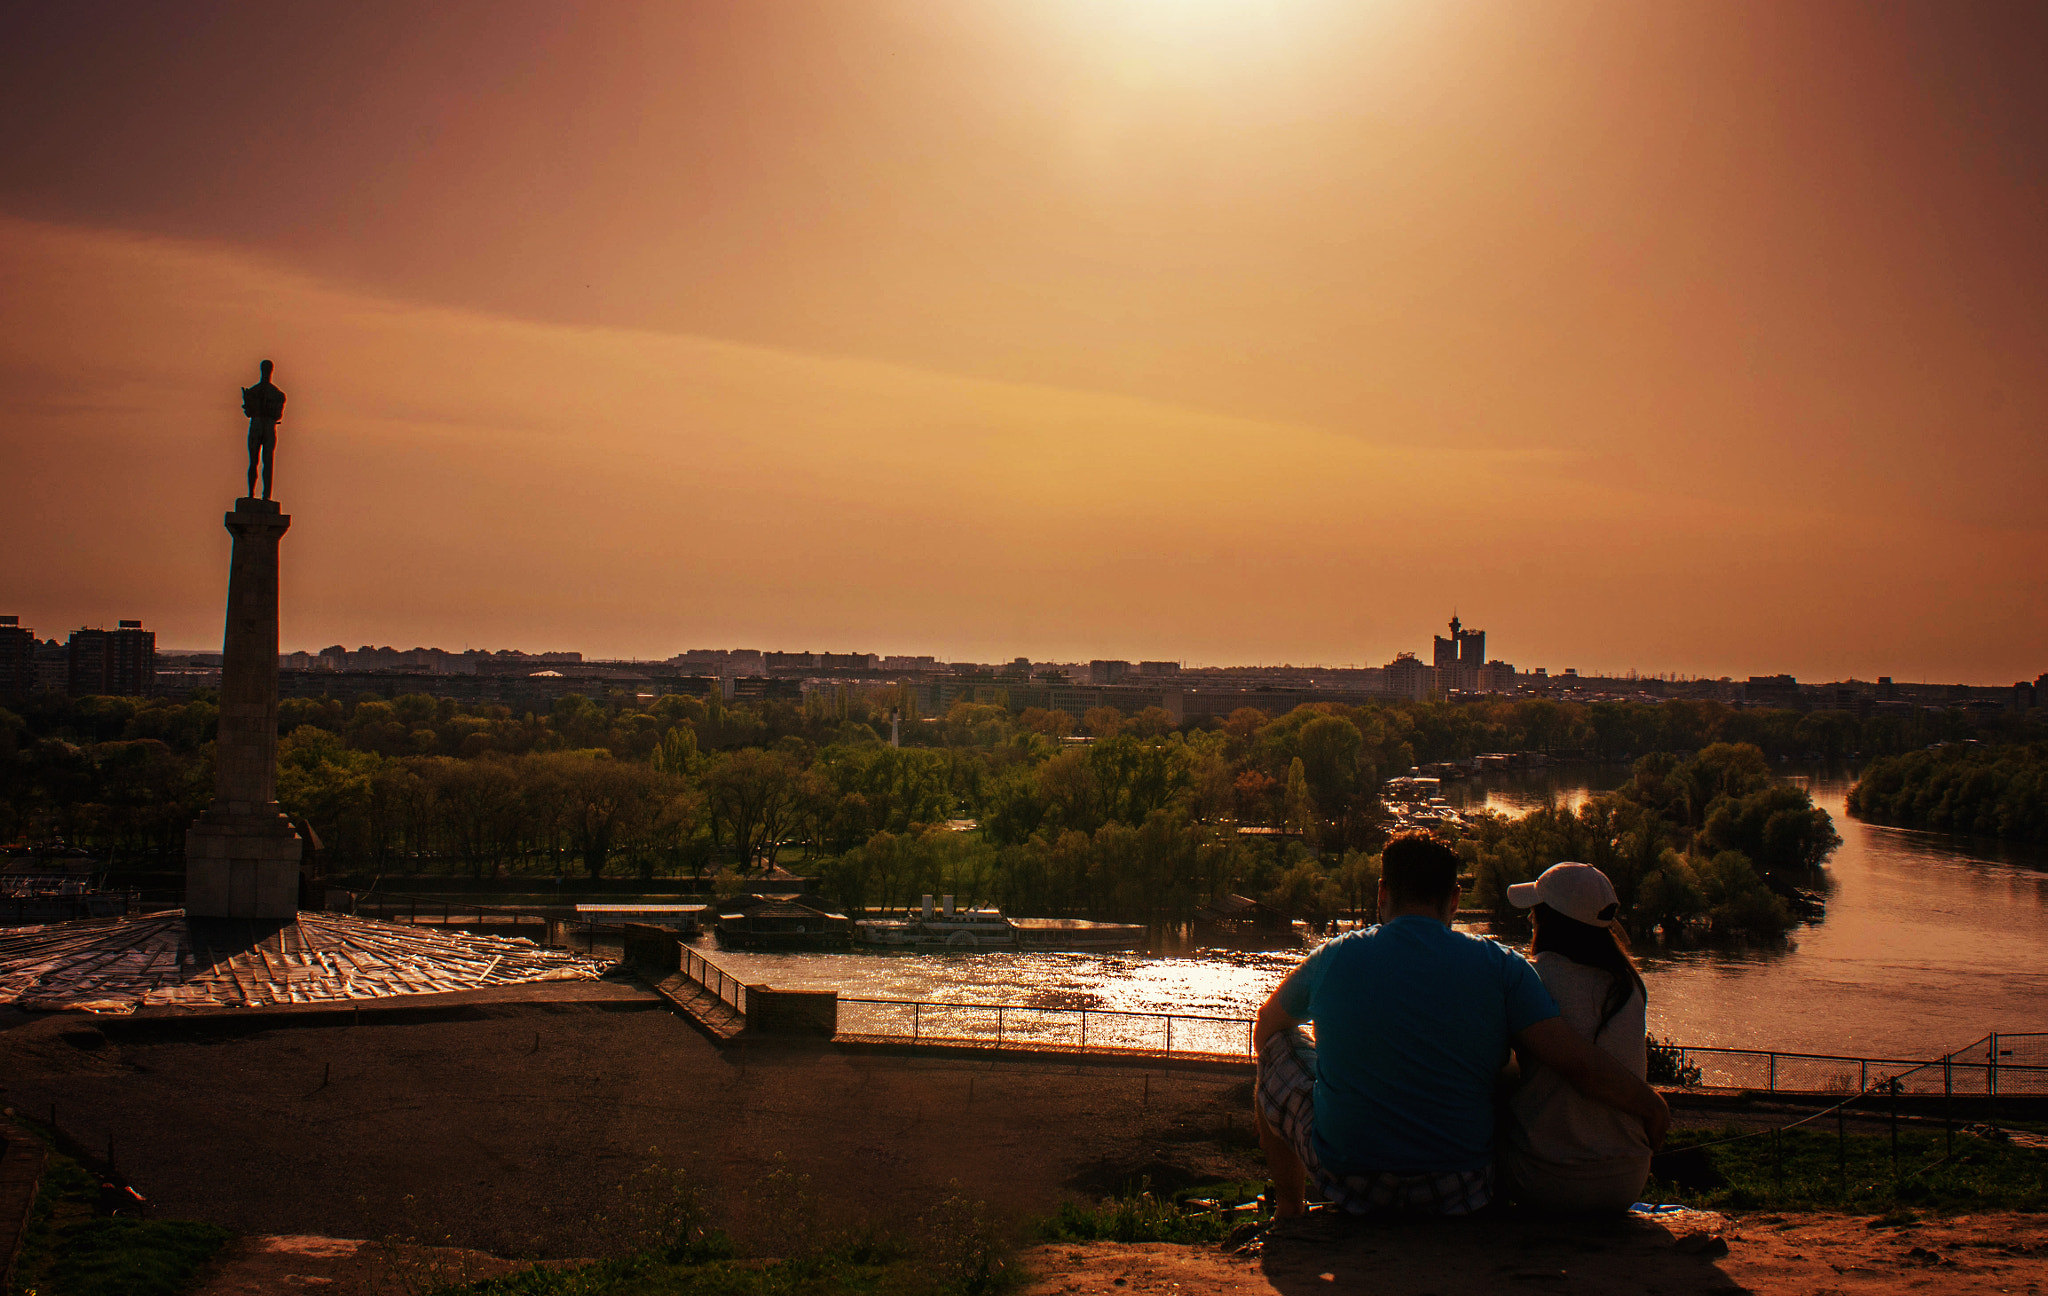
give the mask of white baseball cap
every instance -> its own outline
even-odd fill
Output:
[[[1519,908],[1530,908],[1540,903],[1565,916],[1590,926],[1609,927],[1615,926],[1619,900],[1609,878],[1597,868],[1581,862],[1560,862],[1549,868],[1533,882],[1513,884],[1507,890],[1508,902]]]

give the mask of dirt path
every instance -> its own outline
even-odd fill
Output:
[[[1214,1246],[1046,1244],[1022,1254],[1030,1296],[1324,1296],[1353,1290],[1379,1296],[1445,1296],[1454,1292],[1568,1291],[1596,1296],[1859,1296],[1947,1296],[1964,1293],[2039,1293],[2048,1285],[2048,1248],[2036,1217],[1996,1214],[1892,1228],[1862,1218],[1814,1215],[1752,1217],[1735,1221],[1701,1212],[1667,1219],[1556,1226],[1524,1221],[1318,1225],[1232,1254]],[[217,1263],[197,1296],[244,1296],[313,1288],[335,1296],[406,1296],[438,1281],[474,1281],[522,1266],[484,1253],[312,1237],[239,1238]]]
[[[1443,1296],[1458,1292],[1562,1292],[1640,1296],[1854,1296],[1861,1294],[2041,1293],[2048,1284],[2048,1249],[2039,1217],[2007,1214],[1985,1215],[1899,1228],[1875,1228],[1869,1219],[1819,1215],[1753,1217],[1733,1222],[1708,1214],[1687,1214],[1668,1222],[1547,1225],[1531,1222],[1438,1222],[1308,1228],[1296,1236],[1272,1239],[1246,1253],[1166,1245],[1048,1245],[1027,1254],[1025,1261],[1038,1277],[1029,1290],[1036,1296],[1124,1295],[1145,1292],[1171,1296],[1317,1296],[1352,1291],[1382,1296]]]

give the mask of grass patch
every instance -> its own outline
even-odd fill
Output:
[[[1950,1214],[1987,1210],[2048,1211],[2048,1151],[2023,1148],[1957,1131],[1949,1154],[1941,1131],[1900,1131],[1896,1173],[1889,1135],[1852,1134],[1838,1142],[1834,1129],[1809,1127],[1783,1132],[1775,1143],[1769,1135],[1702,1147],[1748,1131],[1734,1129],[1674,1131],[1664,1153],[1700,1148],[1693,1158],[1659,1157],[1644,1198],[1714,1209],[1806,1209],[1877,1213],[1899,1211]],[[1691,1160],[1675,1180],[1664,1175]]]
[[[175,1296],[186,1289],[199,1271],[231,1237],[229,1229],[200,1223],[97,1216],[99,1181],[69,1158],[53,1153],[31,1216],[14,1288],[25,1296]]]
[[[1257,1197],[1267,1187],[1262,1179],[1202,1183],[1164,1197],[1151,1193],[1148,1181],[1123,1197],[1107,1200],[1093,1207],[1064,1202],[1058,1212],[1041,1226],[1041,1235],[1045,1240],[1081,1243],[1099,1241],[1120,1242],[1216,1243],[1226,1240],[1234,1228],[1254,1217],[1232,1213],[1230,1207]],[[1189,1202],[1214,1201],[1219,1208],[1190,1207]],[[1257,1217],[1262,1223],[1266,1215],[1262,1211]]]
[[[536,1266],[504,1277],[459,1285],[413,1284],[431,1296],[810,1296],[1001,1296],[1024,1277],[1010,1262],[1011,1243],[982,1207],[955,1190],[902,1235],[871,1224],[831,1233],[821,1229],[808,1176],[794,1172],[778,1156],[775,1167],[743,1197],[748,1229],[740,1240],[711,1224],[702,1200],[677,1172],[657,1168],[644,1175],[637,1205],[612,1220],[613,1231],[634,1240],[638,1248],[625,1255],[574,1268]]]

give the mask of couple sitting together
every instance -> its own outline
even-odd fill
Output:
[[[1402,1209],[1450,1215],[1477,1212],[1503,1192],[1527,1207],[1563,1211],[1622,1211],[1638,1199],[1670,1120],[1665,1101],[1646,1083],[1645,990],[1615,923],[1616,897],[1608,877],[1589,865],[1564,862],[1509,890],[1509,902],[1534,911],[1533,965],[1508,947],[1451,930],[1460,894],[1460,859],[1451,846],[1418,831],[1395,837],[1384,850],[1378,924],[1326,942],[1280,984],[1260,1010],[1253,1036],[1258,1053],[1257,1126],[1272,1169],[1276,1214],[1299,1215],[1311,1181],[1323,1198],[1352,1213]],[[1496,1133],[1496,1093],[1512,1045],[1521,1073]],[[1299,1028],[1314,1023],[1313,1046]]]

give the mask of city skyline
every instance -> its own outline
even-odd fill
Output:
[[[142,5],[105,16],[46,6],[10,26],[0,104],[23,128],[0,143],[0,472],[14,487],[0,582],[26,623],[65,630],[139,613],[175,647],[210,644],[226,540],[214,521],[241,488],[236,392],[269,357],[292,401],[279,433],[277,496],[298,520],[286,546],[286,642],[549,643],[604,657],[664,657],[691,643],[840,646],[968,659],[1364,662],[1419,652],[1451,603],[1492,627],[1517,665],[2003,683],[2037,676],[2048,631],[2048,449],[2048,258],[2037,198],[2048,175],[2048,95],[2031,65],[2048,17],[1987,7],[1970,23],[1827,2],[1759,14],[1680,6],[1161,6],[1093,5],[559,11],[543,4],[296,12],[226,5],[206,24]]]

